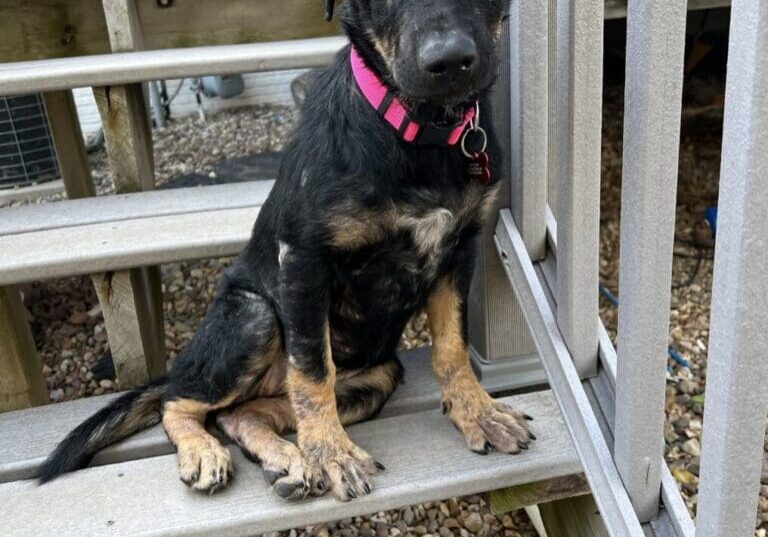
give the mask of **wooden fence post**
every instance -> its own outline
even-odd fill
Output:
[[[105,322],[119,386],[123,389],[135,386],[165,373],[165,358],[161,281],[160,267],[143,267],[94,276],[95,286],[104,312]],[[108,156],[117,193],[135,192],[154,189],[154,168],[151,127],[147,113],[146,98],[141,83],[128,85],[94,88],[94,93],[102,120]],[[133,0],[104,0],[103,5],[112,51],[121,52],[142,49],[142,40],[137,11]]]
[[[0,287],[0,372],[0,412],[25,408],[45,404],[48,400],[43,377],[41,364],[20,298],[19,290],[15,285]]]

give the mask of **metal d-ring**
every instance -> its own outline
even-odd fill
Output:
[[[479,125],[475,124],[473,128],[467,129],[464,133],[461,139],[461,150],[463,154],[466,158],[471,159],[475,157],[475,155],[469,153],[466,148],[466,141],[469,133],[472,132],[480,133],[483,137],[483,141],[482,148],[478,153],[484,153],[487,147],[488,139],[486,131],[481,127]]]

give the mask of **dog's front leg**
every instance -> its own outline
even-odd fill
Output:
[[[337,410],[335,393],[336,371],[332,358],[328,319],[329,297],[325,264],[312,253],[292,251],[284,256],[281,270],[281,302],[288,355],[287,390],[295,413],[298,444],[313,473],[312,480],[313,493],[320,494],[329,489],[340,501],[346,501],[372,491],[370,476],[376,473],[378,466],[370,455],[352,442],[342,427]]]
[[[506,405],[495,401],[480,385],[471,367],[467,342],[466,300],[471,272],[467,274],[452,274],[440,280],[428,300],[427,309],[433,340],[432,367],[440,385],[443,411],[463,434],[470,449],[483,455],[494,449],[508,453],[519,453],[521,449],[527,449],[530,441],[536,438],[529,430],[527,422],[530,418]]]

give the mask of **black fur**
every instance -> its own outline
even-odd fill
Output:
[[[41,483],[47,482],[62,474],[87,466],[98,451],[116,441],[157,423],[160,421],[161,400],[165,386],[162,381],[153,385],[123,394],[75,428],[57,447],[39,469],[37,476]]]
[[[452,278],[463,299],[465,340],[466,336],[466,300],[476,253],[476,244],[483,217],[479,206],[491,187],[468,183],[464,173],[465,159],[457,147],[407,144],[362,96],[351,73],[348,47],[314,79],[303,107],[300,122],[288,146],[275,185],[258,218],[249,244],[224,274],[219,293],[191,343],[177,359],[162,391],[164,399],[189,398],[213,404],[230,394],[247,375],[253,376],[254,359],[266,350],[275,337],[282,342],[289,364],[315,380],[323,379],[328,373],[323,357],[325,325],[330,327],[333,361],[339,370],[368,368],[397,359],[395,350],[405,324],[424,304],[439,279]],[[454,123],[479,99],[490,141],[489,150],[495,170],[498,151],[491,126],[488,92],[495,75],[498,31],[505,1],[494,0],[347,0],[342,9],[342,25],[365,61],[408,107],[412,120]],[[106,441],[115,441],[116,424],[133,408],[141,392],[133,392],[123,396],[79,426],[60,444],[40,473],[42,482],[84,465]],[[478,64],[472,72],[439,84],[417,68],[418,49],[425,35],[438,35],[455,28],[472,37],[478,48]],[[412,228],[392,226],[370,240],[349,246],[338,246],[331,219],[340,216],[358,219],[357,228],[365,228],[380,214],[390,210],[419,221],[441,210],[452,211],[450,224],[427,253],[422,240]],[[352,406],[356,397],[372,406],[369,415],[378,411],[388,395],[352,393],[341,403]]]

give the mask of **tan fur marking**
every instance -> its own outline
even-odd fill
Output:
[[[461,302],[454,284],[451,280],[442,279],[427,301],[427,311],[433,339],[432,366],[441,388],[444,411],[463,434],[470,448],[475,451],[486,451],[489,445],[507,453],[516,453],[525,448],[531,439],[523,415],[506,406],[494,401],[480,385],[471,367],[468,349],[462,337]]]
[[[166,403],[163,414],[163,426],[171,441],[177,447],[179,471],[181,479],[195,489],[212,493],[226,484],[232,471],[231,457],[228,450],[217,441],[205,428],[204,423],[207,413],[214,408],[212,405],[188,399],[180,399]]]
[[[287,390],[296,416],[297,441],[300,448],[313,472],[311,483],[324,482],[338,500],[346,501],[358,495],[366,494],[372,490],[372,485],[365,476],[376,474],[376,467],[372,458],[350,440],[343,428],[337,410],[335,389],[336,381],[336,369],[333,363],[329,327],[326,322],[324,333],[326,377],[319,382],[314,381],[295,368],[289,368],[287,376]]]

